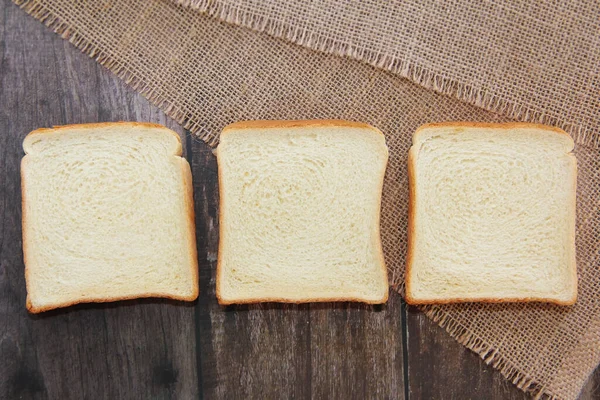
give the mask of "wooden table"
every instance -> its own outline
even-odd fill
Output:
[[[268,305],[219,307],[215,297],[215,272],[218,238],[218,199],[216,162],[210,148],[189,134],[113,75],[6,0],[0,0],[0,399],[189,399],[285,398],[346,399],[352,398],[475,399],[522,399],[529,398],[471,352],[462,347],[416,309],[406,306],[399,295],[392,293],[388,305],[375,307],[355,304]],[[194,304],[162,300],[139,300],[100,305],[82,305],[34,316],[26,313],[21,234],[20,160],[23,155],[21,144],[26,134],[35,128],[77,123],[120,120],[149,121],[166,125],[182,135],[186,156],[193,169],[201,295]],[[582,399],[600,398],[600,372],[596,372],[584,390]]]

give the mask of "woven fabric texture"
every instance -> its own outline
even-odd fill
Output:
[[[407,156],[412,134],[419,125],[429,122],[456,120],[477,121],[509,121],[507,114],[489,112],[479,107],[427,89],[391,72],[354,60],[297,46],[284,39],[224,23],[190,8],[165,0],[133,0],[118,2],[77,2],[69,0],[16,1],[28,12],[115,73],[212,147],[217,144],[220,130],[230,122],[248,119],[293,119],[338,118],[368,122],[385,132],[390,152],[382,203],[382,241],[393,287],[402,293],[405,261],[408,199]],[[600,157],[593,131],[597,110],[586,114],[591,118],[573,120],[581,129],[571,130],[577,141],[575,152],[579,163],[577,218],[577,258],[579,278],[579,300],[573,308],[538,304],[468,304],[424,307],[424,311],[464,345],[475,351],[520,388],[535,395],[563,399],[575,399],[587,378],[600,360]],[[556,109],[533,100],[531,104],[550,114],[571,118],[574,112],[598,99],[578,97],[580,92],[565,89]],[[533,75],[530,82],[522,82],[515,89],[526,94],[536,83]],[[476,84],[481,76],[464,72]],[[580,86],[593,89],[596,81]],[[418,41],[433,42],[433,36]],[[583,102],[566,104],[572,98]],[[512,86],[503,88],[509,95]]]
[[[560,126],[579,139],[599,144],[600,138],[600,3],[585,0],[530,2],[509,0],[486,2],[424,0],[419,2],[391,1],[294,0],[288,1],[266,0],[172,0],[209,14],[225,21],[268,33],[316,50],[348,56],[400,75],[424,86],[512,118]]]

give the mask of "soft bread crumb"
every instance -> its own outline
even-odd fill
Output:
[[[575,229],[576,158],[570,153],[574,143],[567,134],[554,128],[530,124],[487,125],[451,123],[424,126],[415,133],[409,156],[409,168],[411,203],[409,223],[409,243],[406,284],[407,301],[414,304],[474,301],[545,301],[560,304],[572,304],[576,301],[577,287],[574,234]]]
[[[26,270],[27,292],[27,308],[34,313],[83,302],[102,302],[145,297],[164,297],[183,300],[193,300],[198,296],[197,265],[191,187],[191,174],[188,162],[181,157],[181,144],[177,134],[160,125],[133,123],[109,123],[103,124],[75,125],[35,131],[27,136],[23,144],[26,155],[22,161],[23,219],[23,242]]]
[[[218,258],[217,295],[221,304],[271,301],[286,302],[341,301],[360,301],[370,303],[381,303],[387,300],[388,284],[379,235],[379,218],[382,185],[388,154],[383,134],[369,125],[339,121],[253,121],[234,124],[224,129],[217,152],[220,188],[220,245]]]

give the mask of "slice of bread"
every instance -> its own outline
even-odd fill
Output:
[[[410,186],[409,235],[406,278],[406,301],[412,304],[467,302],[516,302],[537,301],[568,305],[575,303],[577,293],[577,281],[575,251],[575,205],[577,165],[572,151],[574,142],[563,130],[542,125],[517,123],[503,124],[443,123],[421,126],[414,135],[408,163]]]
[[[33,131],[24,139],[23,146],[26,156],[22,159],[23,243],[28,311],[36,313],[83,302],[103,302],[146,297],[163,297],[182,300],[195,300],[198,294],[197,264],[191,172],[188,162],[180,156],[182,150],[179,135],[161,125],[138,123],[106,123],[64,126]]]
[[[342,121],[323,120],[319,121],[252,121],[235,123],[224,129],[216,152],[218,161],[220,201],[220,238],[217,274],[217,296],[220,304],[267,302],[283,302],[358,301],[368,303],[384,303],[388,296],[388,283],[380,239],[379,226],[381,194],[388,153],[383,133],[367,124]]]

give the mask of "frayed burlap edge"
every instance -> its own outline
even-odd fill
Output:
[[[82,36],[70,29],[69,25],[56,16],[49,10],[32,0],[13,0],[19,7],[75,46],[86,55],[95,60],[115,74],[127,84],[165,112],[170,117],[212,147],[218,145],[218,136],[202,127],[198,122],[194,122],[186,113],[175,109],[175,105],[165,100],[162,93],[149,86],[138,77],[128,71],[117,61],[111,58]],[[487,364],[492,366],[521,390],[539,399],[543,398],[558,399],[549,389],[536,383],[530,377],[513,367],[498,351],[451,318],[442,310],[429,306],[421,306],[420,309],[431,319],[442,327],[457,341],[480,356]],[[457,90],[457,97],[462,98],[459,94],[469,90],[428,72],[410,67],[406,67],[409,80],[412,72],[413,76],[423,81],[423,86],[448,94],[453,94],[453,87]],[[485,104],[497,107],[500,114],[509,109],[526,120],[535,121],[531,114],[518,108],[502,105],[492,97],[476,96],[476,101],[472,103],[495,112],[494,108],[487,108]],[[596,137],[588,130],[570,125],[562,125],[556,120],[557,125],[573,134],[575,128],[575,140],[585,145],[600,147],[600,136]],[[403,285],[395,285],[392,287],[403,295]],[[543,123],[552,123],[546,119]],[[210,3],[202,1],[198,3]]]
[[[479,355],[484,362],[499,371],[504,377],[510,381],[521,390],[537,399],[544,399],[557,400],[561,398],[554,394],[549,389],[537,383],[532,379],[511,365],[509,361],[504,357],[492,346],[486,343],[480,338],[468,331],[468,329],[453,319],[444,311],[433,306],[421,306],[420,309],[431,319],[451,335],[459,343]]]
[[[384,69],[439,93],[455,97],[465,102],[519,121],[540,123],[559,127],[572,135],[577,143],[596,148],[600,147],[600,133],[595,131],[590,127],[568,122],[536,110],[500,98],[491,93],[482,90],[476,89],[469,85],[460,83],[410,62],[384,54],[359,48],[350,44],[340,43],[312,32],[261,16],[250,14],[233,5],[224,4],[211,0],[172,0],[181,5],[190,7],[225,22],[268,34],[317,51],[348,57],[367,63],[377,68]]]
[[[108,69],[128,85],[141,94],[153,104],[161,109],[170,117],[210,146],[215,147],[218,143],[218,136],[214,133],[207,130],[197,122],[193,121],[185,112],[175,109],[175,105],[165,100],[163,93],[148,85],[135,75],[128,71],[125,67],[105,53],[78,33],[73,31],[70,26],[55,15],[49,10],[33,0],[13,0],[19,7],[49,28],[63,39],[67,40],[82,52]]]

